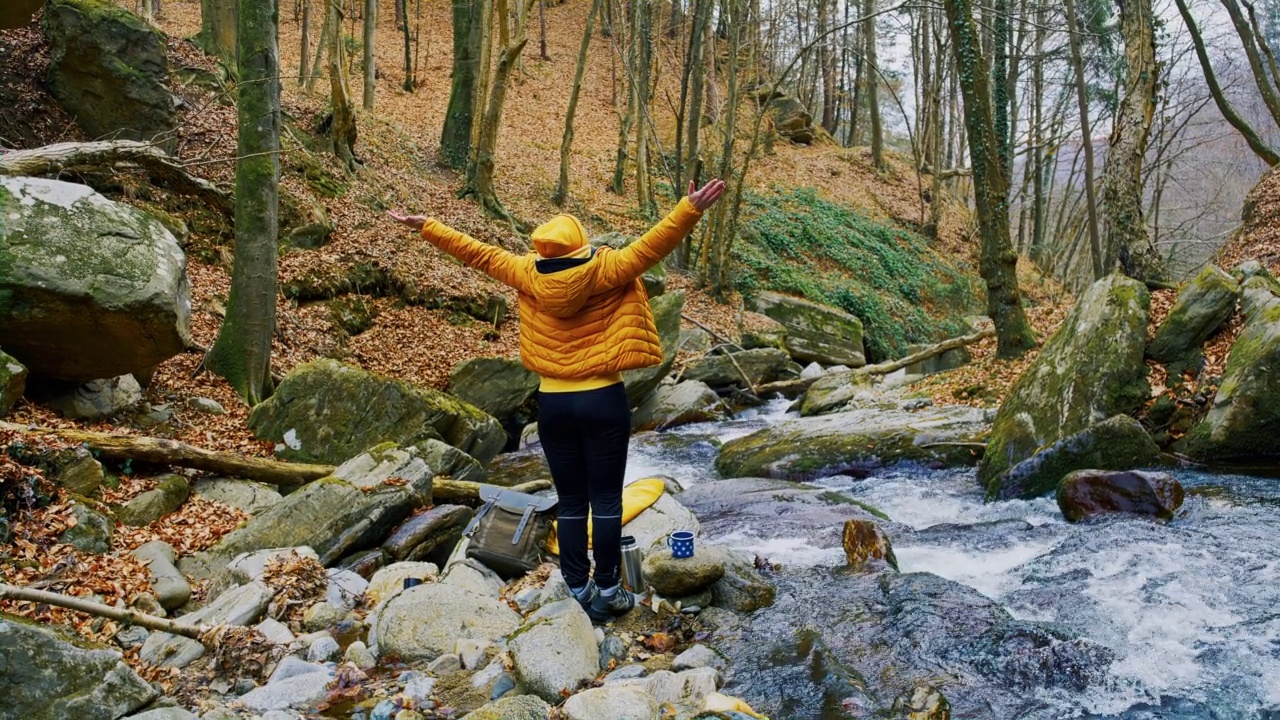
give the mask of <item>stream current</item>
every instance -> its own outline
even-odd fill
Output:
[[[1064,522],[1053,498],[985,504],[973,469],[887,468],[863,478],[836,476],[809,483],[721,479],[713,468],[718,444],[787,418],[787,401],[777,400],[728,420],[633,437],[627,480],[658,474],[675,476],[687,489],[680,499],[700,516],[706,541],[737,548],[781,567],[768,573],[777,587],[777,603],[742,620],[717,646],[734,661],[727,689],[776,719],[880,717],[899,695],[923,684],[946,695],[954,717],[996,720],[1079,718],[1127,720],[1280,720],[1280,485],[1272,479],[1177,470],[1188,499],[1172,523],[1120,515],[1076,525]],[[858,503],[878,509],[891,519],[879,522],[892,540],[901,573],[856,573],[846,570],[839,530],[844,518],[870,517]]]

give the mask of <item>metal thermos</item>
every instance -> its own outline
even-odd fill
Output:
[[[637,544],[635,538],[631,536],[624,536],[620,538],[621,544],[621,557],[622,581],[625,587],[634,593],[644,593],[646,589],[642,567],[644,552]]]

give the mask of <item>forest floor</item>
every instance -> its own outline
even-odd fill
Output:
[[[503,224],[484,218],[473,203],[456,198],[459,177],[437,166],[438,138],[448,98],[451,40],[448,3],[426,3],[422,9],[417,88],[403,91],[403,38],[389,14],[379,22],[377,98],[374,111],[360,113],[357,153],[365,165],[352,176],[340,171],[329,155],[317,155],[326,174],[346,187],[338,197],[325,197],[309,182],[296,140],[286,136],[281,185],[286,194],[323,204],[335,229],[331,242],[319,250],[287,252],[281,259],[281,284],[332,268],[372,261],[419,288],[458,298],[503,294],[514,308],[514,294],[416,240],[384,216],[387,208],[429,214],[478,238],[519,250],[521,243]],[[441,389],[455,363],[477,355],[514,355],[519,332],[514,318],[496,327],[454,313],[372,295],[364,299],[374,320],[368,330],[347,338],[337,331],[328,304],[279,300],[274,368],[279,374],[316,357],[334,356],[376,372]],[[111,555],[87,556],[56,540],[73,521],[66,496],[35,477],[34,485],[56,494],[51,505],[12,518],[14,556],[0,563],[0,581],[46,586],[73,595],[94,594],[109,605],[146,589],[145,569],[125,552],[158,536],[184,555],[208,547],[244,520],[238,511],[210,501],[193,501],[149,528],[115,532]],[[509,91],[497,161],[497,191],[509,211],[528,221],[561,211],[548,200],[557,175],[563,119],[587,3],[571,2],[546,8],[549,61],[539,59],[536,31]],[[145,402],[172,410],[167,427],[142,429],[123,417],[115,422],[73,422],[25,401],[7,419],[22,424],[168,436],[199,446],[269,457],[273,445],[255,439],[245,426],[248,409],[219,377],[197,371],[202,355],[191,351],[161,365],[147,391]],[[913,224],[925,217],[921,181],[904,158],[892,157],[887,172],[874,171],[866,148],[843,149],[829,143],[803,147],[780,141],[754,165],[749,184],[760,189],[807,186],[887,222]],[[565,210],[578,214],[593,233],[613,230],[635,235],[651,222],[637,215],[633,196],[607,192],[617,146],[617,47],[594,41],[574,136],[572,199]],[[49,55],[37,29],[0,32],[0,67],[8,67],[0,98],[24,118],[21,137],[27,146],[87,138],[42,89]],[[191,208],[187,241],[195,342],[208,348],[216,337],[230,282],[231,228],[205,211]],[[177,154],[195,174],[229,184],[234,173],[236,108],[197,88],[185,87]],[[1012,361],[996,359],[994,339],[973,345],[974,363],[958,371],[930,378],[918,385],[939,403],[996,406],[1036,352]],[[281,16],[281,56],[286,116],[299,127],[313,128],[326,104],[327,80],[309,94],[297,84],[300,27],[287,6]],[[1018,269],[1033,325],[1041,342],[1059,325],[1073,298],[1030,266]],[[199,30],[199,2],[169,0],[158,23],[170,36],[171,63],[212,70],[215,64],[184,40]],[[671,273],[668,287],[687,291],[685,314],[729,337],[738,334],[739,302],[717,303],[696,287],[692,279]],[[936,249],[975,266],[976,244],[962,208],[948,207],[938,234]],[[71,625],[96,638],[110,638],[113,624],[47,606],[0,601],[0,609]],[[186,201],[124,181],[120,199],[172,213]],[[14,461],[19,434],[0,430],[0,476],[30,478],[35,471]],[[119,503],[153,486],[152,478],[123,474],[103,499]],[[659,103],[671,103],[675,59],[664,49],[657,83]],[[197,412],[189,402],[199,397],[214,399],[228,411],[223,416]],[[671,127],[657,127],[654,134],[669,148]],[[351,85],[357,107],[362,99],[358,70]]]

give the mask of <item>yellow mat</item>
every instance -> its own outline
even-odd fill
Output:
[[[665,481],[661,478],[645,478],[634,482],[624,487],[622,495],[622,522],[624,526],[643,511],[655,503],[665,491]],[[554,523],[544,547],[547,551],[555,555],[559,556],[558,539],[558,523]],[[587,535],[589,548],[592,528],[591,519],[588,518]]]

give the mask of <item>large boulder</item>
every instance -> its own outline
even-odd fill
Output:
[[[1280,433],[1280,374],[1275,371],[1280,365],[1280,299],[1275,296],[1273,280],[1260,275],[1245,281],[1242,300],[1245,323],[1230,353],[1222,382],[1206,416],[1187,437],[1187,454],[1204,462],[1218,464],[1280,458],[1280,446],[1275,442]]]
[[[406,520],[383,544],[383,548],[394,561],[414,561],[429,560],[444,562],[462,536],[463,531],[474,515],[474,511],[469,507],[457,505],[439,505]]]
[[[199,577],[207,577],[241,554],[265,549],[304,546],[313,548],[322,564],[327,565],[352,552],[376,546],[415,509],[431,503],[432,479],[438,473],[413,450],[391,447],[376,448],[352,459],[335,470],[334,475],[308,484],[257,515],[208,550],[183,559],[179,566],[185,573]]]
[[[659,337],[663,355],[663,362],[657,366],[626,371],[623,375],[628,399],[632,407],[637,406],[651,394],[670,371],[675,359],[679,344],[680,322],[684,301],[684,292],[673,292],[651,299],[650,303]]]
[[[1239,285],[1232,276],[1216,266],[1209,265],[1181,290],[1171,311],[1159,328],[1147,350],[1147,355],[1153,359],[1167,363],[1186,359],[1189,353],[1198,353],[1205,340],[1233,314],[1240,289]]]
[[[789,357],[785,351],[771,348],[759,348],[728,354],[718,354],[706,356],[691,363],[682,374],[682,379],[701,382],[713,387],[757,385],[778,379],[783,370],[789,364]]]
[[[563,706],[563,710],[569,720],[659,720],[662,716],[656,699],[640,686],[614,685],[590,689],[570,697]]]
[[[999,495],[998,478],[1010,468],[1049,445],[1076,434],[1099,421],[1138,410],[1150,396],[1144,357],[1149,298],[1144,284],[1117,274],[1098,280],[1081,296],[1072,312],[1046,344],[1033,364],[1021,375],[997,413],[978,476],[990,496]]]
[[[449,394],[473,405],[503,422],[527,422],[533,419],[534,414],[532,405],[539,385],[539,376],[524,367],[519,358],[477,357],[462,361],[451,372],[448,390]]]
[[[0,276],[0,345],[34,375],[80,382],[146,371],[190,346],[190,300],[185,257],[175,238],[158,220],[130,206],[108,200],[87,186],[39,178],[0,177]]]
[[[0,417],[7,413],[18,401],[24,395],[28,373],[27,368],[9,355],[0,350]]]
[[[453,651],[458,639],[468,639],[495,642],[514,632],[521,624],[520,616],[503,602],[495,598],[482,596],[450,584],[435,583],[419,585],[391,596],[377,613],[375,629],[380,654],[385,657],[394,656],[405,662],[431,660]]]
[[[933,466],[962,466],[977,463],[980,444],[986,433],[985,412],[975,408],[943,406],[927,408],[918,412],[870,409],[785,420],[746,436],[725,443],[716,462],[717,470],[725,477],[761,477],[797,480],[807,480],[890,465],[904,461]]]
[[[173,548],[161,540],[152,540],[133,550],[131,554],[148,564],[148,574],[151,587],[162,607],[166,610],[172,611],[186,603],[191,598],[192,588],[186,579],[176,568],[176,558]]]
[[[1072,471],[1084,469],[1113,470],[1125,470],[1156,465],[1160,460],[1160,449],[1138,421],[1126,415],[1117,415],[1055,442],[1014,466],[990,483],[988,496],[993,499],[1032,498],[1051,493],[1063,477]]]
[[[239,585],[223,593],[207,606],[182,618],[185,623],[212,627],[217,625],[250,626],[262,619],[275,592],[262,581],[255,581],[244,585]],[[154,632],[149,635],[138,656],[147,663],[182,668],[205,655],[205,647],[197,640],[164,632]]]
[[[636,409],[632,423],[634,430],[663,430],[681,425],[718,419],[720,415],[718,409],[720,402],[719,397],[706,383],[694,380],[687,380],[675,385],[663,385]]]
[[[846,521],[842,531],[842,544],[849,566],[859,568],[874,560],[881,560],[898,570],[898,565],[890,539],[876,522],[867,520],[856,519]]]
[[[191,489],[197,497],[222,503],[240,510],[252,517],[272,507],[281,501],[282,496],[273,486],[253,481],[227,478],[209,478],[195,481]]]
[[[0,718],[7,720],[63,720],[67,718],[90,720],[112,720],[135,712],[155,699],[157,692],[127,665],[118,652],[88,643],[70,631],[41,624],[0,612],[0,698]]]
[[[1180,483],[1169,474],[1134,471],[1114,472],[1095,470],[1081,470],[1070,474],[1063,478],[1057,490],[1057,501],[1064,518],[1074,522],[1109,513],[1128,513],[1152,516],[1166,520],[1171,519],[1184,500],[1184,491]]]
[[[863,326],[860,319],[843,311],[800,299],[771,292],[761,292],[753,298],[751,309],[778,321],[786,328],[785,347],[796,360],[804,362],[815,361],[825,365],[843,365],[853,368],[860,367],[866,363],[863,342]]]
[[[124,375],[113,378],[106,378],[68,386],[60,389],[46,389],[51,395],[40,402],[66,417],[72,419],[97,420],[111,417],[136,405],[143,397],[142,387],[132,375]]]
[[[713,600],[714,605],[738,613],[749,613],[762,608],[772,606],[775,601],[776,589],[773,583],[759,573],[754,564],[754,558],[740,553],[730,551],[726,555],[726,559],[724,576],[712,586]]]
[[[828,373],[817,380],[806,390],[801,402],[799,411],[802,416],[822,415],[847,409],[850,403],[864,396],[871,396],[872,379],[870,375],[862,374],[850,371]]]
[[[82,552],[93,554],[104,554],[109,551],[113,532],[114,524],[106,507],[96,501],[80,496],[72,496],[69,504],[75,524],[63,532],[59,539],[60,542],[69,544]]]
[[[517,695],[503,698],[495,702],[483,706],[463,716],[462,720],[546,720],[550,717],[551,709],[545,701],[533,695]]]
[[[795,143],[809,145],[816,139],[817,131],[812,118],[802,102],[791,96],[780,96],[768,101],[767,111],[773,123],[775,131],[781,136]]]
[[[168,71],[166,37],[148,23],[114,3],[99,0],[49,0],[45,8],[42,27],[50,45],[49,87],[53,96],[90,136],[138,140],[151,140],[176,128],[175,99],[167,89]]]
[[[284,459],[307,462],[339,463],[385,441],[407,446],[430,439],[441,440],[487,464],[507,442],[505,432],[493,417],[465,402],[435,390],[376,375],[330,359],[321,359],[299,366],[285,377],[271,398],[253,408],[248,419],[249,427],[258,438],[283,444],[277,453]]]
[[[591,620],[576,600],[566,599],[545,606],[534,613],[511,639],[509,645],[514,665],[515,676],[523,689],[551,702],[558,702],[563,696],[562,691],[573,692],[596,677],[600,670],[599,651]]]

